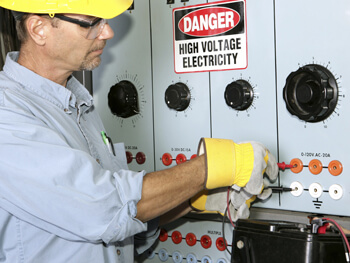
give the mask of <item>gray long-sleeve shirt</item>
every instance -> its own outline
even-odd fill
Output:
[[[147,225],[136,219],[136,204],[140,200],[144,172],[134,172],[127,169],[123,147],[116,144],[117,152],[116,156],[110,153],[101,136],[104,127],[94,107],[92,98],[86,89],[72,76],[68,82],[66,88],[40,76],[17,63],[18,52],[8,53],[4,69],[0,74],[0,262],[93,262],[133,262],[134,235],[147,230]],[[155,224],[149,224],[150,237],[139,246],[140,250],[148,247],[157,236]]]

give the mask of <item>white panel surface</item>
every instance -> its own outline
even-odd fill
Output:
[[[215,72],[210,72],[211,94],[212,128],[212,136],[218,138],[225,138],[234,140],[235,142],[248,141],[257,141],[263,143],[272,152],[274,156],[277,156],[277,122],[276,101],[275,60],[274,31],[274,10],[273,1],[269,0],[247,0],[246,7],[247,18],[248,52],[248,65],[247,69]],[[225,92],[227,85],[238,80],[244,80],[250,83],[253,89],[253,100],[251,106],[244,110],[237,110],[228,106],[225,101]],[[271,206],[279,205],[279,195],[274,195],[266,205]]]
[[[129,165],[129,168],[136,171],[140,170],[153,171],[154,167],[153,131],[152,94],[151,54],[149,2],[141,0],[134,0],[134,10],[125,12],[121,15],[109,21],[109,24],[115,32],[115,37],[111,40],[107,41],[107,45],[102,56],[102,65],[93,71],[93,76],[94,96],[97,108],[107,129],[107,133],[113,140],[113,142],[124,142],[127,151],[131,152],[134,158]],[[122,80],[128,80],[136,87],[139,101],[140,113],[128,118],[122,118],[112,114],[108,106],[108,100],[107,98],[110,88]],[[138,164],[135,159],[136,154],[140,152],[144,153],[147,161],[143,164]]]
[[[348,151],[350,144],[349,138],[350,124],[348,117],[350,112],[347,90],[350,84],[349,64],[350,56],[349,50],[350,40],[348,33],[350,29],[350,1],[304,1],[300,0],[294,1],[277,0],[276,5],[276,47],[277,69],[278,110],[279,145],[280,160],[288,162],[294,158],[300,159],[306,167],[298,174],[287,171],[281,174],[281,182],[284,186],[288,186],[293,182],[298,181],[303,185],[304,189],[303,193],[297,197],[284,193],[281,200],[281,208],[291,210],[303,211],[311,213],[319,213],[345,215],[350,216],[350,209],[344,209],[350,201],[349,188],[350,183],[349,176],[349,155]],[[287,77],[291,73],[308,64],[319,64],[329,69],[336,79],[339,89],[338,103],[332,115],[321,122],[312,123],[303,121],[288,112],[282,96]],[[327,168],[331,160],[339,160],[343,166],[343,172],[338,176],[331,175]],[[307,167],[313,158],[321,161],[323,168],[321,173],[316,175],[311,173]],[[344,195],[338,200],[332,199],[328,191],[333,184],[339,184],[342,188]],[[312,197],[309,191],[309,186],[314,183],[318,183],[323,189],[322,195],[318,198]]]
[[[172,12],[173,8],[183,6],[186,4],[176,0],[174,5],[167,5],[165,1],[151,1],[152,52],[153,74],[154,112],[155,157],[156,169],[160,170],[167,167],[162,163],[161,159],[164,153],[170,153],[174,160],[178,154],[184,154],[188,160],[197,152],[197,145],[201,137],[210,137],[210,105],[209,82],[209,73],[176,74],[174,70],[173,45],[173,33]],[[184,83],[189,88],[191,95],[190,105],[183,111],[178,111],[168,108],[165,102],[165,91],[170,85],[178,82]],[[201,4],[207,2],[202,0],[194,0],[187,3],[192,5]],[[170,166],[176,165],[175,159]]]

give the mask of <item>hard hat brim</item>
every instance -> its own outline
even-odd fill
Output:
[[[54,14],[58,13],[77,14],[86,15],[108,19],[114,18],[115,17],[122,13],[130,7],[133,1],[134,0],[94,0],[96,1],[88,0],[74,0],[76,1],[60,0],[55,4],[47,3],[47,0],[30,0],[32,1],[24,0],[0,0],[0,6],[10,10],[27,13],[46,14]]]

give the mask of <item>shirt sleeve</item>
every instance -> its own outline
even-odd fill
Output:
[[[147,225],[135,218],[137,212],[136,205],[141,198],[143,177],[145,172],[135,172],[124,169],[114,172],[103,169],[89,153],[81,150],[72,148],[58,131],[49,128],[44,122],[20,107],[4,107],[2,94],[0,90],[0,206],[15,216],[37,227],[66,239],[77,241],[102,242],[108,243],[123,240],[147,229]]]
[[[147,231],[137,234],[134,239],[135,247],[136,254],[140,255],[141,254],[151,247],[158,238],[160,233],[159,224],[159,217],[149,221],[147,224]]]

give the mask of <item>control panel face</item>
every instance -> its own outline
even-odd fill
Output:
[[[176,74],[174,70],[173,47],[173,24],[172,17],[174,8],[184,6],[184,3],[177,1],[173,4],[167,4],[166,1],[161,2],[150,1],[151,11],[152,45],[153,82],[154,106],[154,123],[155,157],[155,166],[158,171],[178,164],[191,159],[192,155],[196,153],[198,143],[201,137],[211,137],[210,97],[210,89],[209,72],[199,73]],[[195,5],[206,3],[204,0],[194,0],[189,3]]]
[[[328,1],[306,1],[298,0],[292,2],[276,1],[275,5],[276,33],[277,91],[278,105],[278,124],[279,160],[287,162],[291,161],[299,167],[281,173],[280,178],[282,185],[297,187],[300,191],[289,193],[282,193],[280,202],[283,209],[297,210],[301,211],[350,216],[350,211],[344,208],[350,199],[348,169],[350,162],[348,151],[350,142],[347,138],[350,131],[350,123],[348,119],[350,111],[350,102],[347,97],[347,88],[350,84],[350,78],[348,62],[350,58],[348,47],[350,43],[349,34],[344,33],[350,30],[350,21],[349,17],[350,5],[348,1],[339,1],[334,5],[330,6]]]
[[[125,146],[129,169],[137,171],[142,170],[151,171],[155,170],[154,163],[153,95],[152,86],[151,41],[150,28],[149,4],[148,1],[135,1],[134,6],[138,7],[127,11],[112,20],[109,20],[109,24],[113,30],[115,35],[113,39],[107,41],[107,45],[101,57],[102,61],[101,65],[93,71],[93,93],[95,104],[101,116],[103,122],[106,128],[107,135],[112,139],[113,143],[123,142]]]
[[[114,39],[107,42],[107,47],[102,56],[102,64],[93,74],[94,98],[107,130],[107,134],[116,142],[125,142],[130,169],[151,171],[164,169],[187,161],[194,157],[200,137],[228,138],[237,141],[258,141],[267,146],[280,162],[292,164],[293,168],[281,172],[275,185],[294,188],[292,192],[276,193],[267,201],[254,203],[258,207],[314,213],[350,216],[350,210],[344,208],[350,200],[348,170],[350,163],[347,153],[350,143],[347,137],[350,132],[350,123],[347,119],[350,112],[346,89],[350,84],[350,75],[348,71],[350,36],[349,1],[341,0],[331,5],[325,0],[314,1],[252,0],[243,1],[246,9],[247,57],[247,67],[243,69],[177,74],[174,69],[173,11],[181,7],[200,6],[204,4],[222,2],[199,0],[150,1],[134,0],[134,8],[109,22],[115,33]]]
[[[274,27],[274,10],[273,1],[246,1],[247,19],[248,67],[242,70],[220,71],[210,72],[211,100],[212,130],[212,137],[232,139],[236,142],[249,141],[256,141],[264,143],[275,157],[278,154],[276,96],[275,60]],[[274,195],[269,200],[269,204],[279,205],[279,195]]]
[[[276,90],[274,54],[275,50],[274,43],[274,28],[273,1],[246,1],[247,15],[248,68],[242,70],[220,71],[210,72],[210,78],[211,94],[212,136],[215,138],[226,138],[238,141],[251,141],[249,140],[261,141],[268,145],[271,152],[277,156],[277,133]]]
[[[214,220],[186,218],[182,218],[174,222],[163,227],[160,234],[159,239],[149,250],[140,257],[136,259],[136,262],[155,262],[194,263],[198,262],[209,263],[227,263],[231,262],[232,236],[233,227],[229,224]]]

